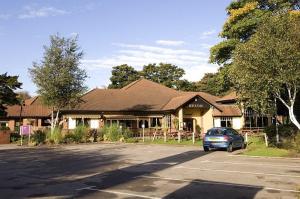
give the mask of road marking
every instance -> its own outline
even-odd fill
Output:
[[[296,178],[300,178],[300,176],[298,175],[279,174],[273,173],[265,173],[255,172],[239,171],[226,170],[214,169],[206,169],[191,167],[182,166],[173,167],[176,169],[188,169],[192,170],[209,171],[217,172],[228,173],[235,173],[246,174],[259,175],[274,176],[287,177]]]
[[[142,165],[140,166],[147,165],[175,165],[179,163],[175,162],[160,162],[162,163],[158,162],[147,162],[149,163],[145,163]]]
[[[184,182],[201,184],[218,185],[232,186],[236,187],[247,188],[260,189],[265,190],[269,190],[285,192],[300,193],[300,191],[296,190],[288,189],[283,189],[270,187],[266,187],[253,185],[233,184],[233,183],[220,182],[204,181],[200,181],[196,179],[194,180],[189,180],[172,178],[158,177],[152,176],[148,176],[142,175],[144,176],[139,176],[135,178],[144,178],[155,179],[166,180]]]
[[[236,154],[236,155],[235,155],[230,154],[226,156],[235,157],[242,157],[255,158],[259,158],[274,159],[280,159],[295,160],[300,160],[300,158],[283,157],[274,157],[260,156],[256,156],[244,155],[240,155]]]
[[[78,191],[88,189],[95,188],[95,186],[87,186],[89,187],[85,187],[77,189],[76,190]]]
[[[84,187],[86,188],[76,189],[79,190],[89,190],[96,191],[100,192],[109,193],[120,195],[124,195],[129,196],[141,198],[152,199],[162,199],[158,197],[156,197],[148,196],[136,194],[124,192],[117,191],[111,190],[104,190],[88,187]]]
[[[210,163],[227,164],[243,165],[260,166],[264,166],[268,167],[268,166],[272,167],[276,167],[293,168],[300,168],[300,164],[299,166],[293,165],[295,166],[290,165],[286,165],[272,164],[268,164],[258,163],[252,164],[248,162],[247,163],[241,162],[236,162],[220,161],[216,161],[204,160],[200,162],[205,163]]]

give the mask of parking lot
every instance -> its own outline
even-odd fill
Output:
[[[10,145],[0,145],[0,198],[114,198],[237,198],[300,198],[300,159],[274,158],[262,158],[238,156],[222,151],[203,152],[200,147],[190,147],[132,144],[83,144],[81,145],[71,145],[52,147],[41,147],[29,148]]]

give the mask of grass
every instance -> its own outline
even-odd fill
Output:
[[[285,149],[282,149],[274,147],[266,147],[263,137],[249,137],[248,145],[246,151],[242,153],[243,155],[256,156],[276,157],[284,157],[291,156],[293,152]]]
[[[195,140],[195,142],[193,145],[192,140],[187,140],[183,139],[179,144],[177,140],[171,139],[167,140],[165,143],[163,139],[154,139],[156,140],[145,139],[145,142],[143,142],[140,138],[139,140],[130,138],[125,141],[128,143],[137,143],[154,144],[159,144],[172,145],[176,145],[197,146],[202,146],[202,140]]]

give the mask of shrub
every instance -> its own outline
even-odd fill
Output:
[[[38,130],[36,131],[35,131],[31,138],[34,143],[35,141],[35,144],[41,144],[45,143],[46,137],[46,133],[44,131]]]
[[[265,128],[264,131],[267,135],[271,146],[276,146],[280,148],[288,149],[292,149],[297,151],[300,152],[300,134],[299,130],[297,133],[297,128],[292,124],[287,124],[283,125],[279,125],[278,128],[278,132],[280,140],[280,143],[277,144],[276,141],[276,127],[275,125],[268,127]]]
[[[63,142],[69,144],[70,143],[74,143],[76,139],[73,133],[69,133],[65,134],[65,135],[63,139]]]
[[[51,134],[51,130],[48,130],[47,133],[47,142],[51,144],[58,144],[62,142],[63,137],[60,129],[59,128],[55,128]]]
[[[102,131],[104,135],[103,137],[105,141],[119,141],[123,138],[121,130],[118,125],[114,124],[110,126],[104,126],[102,130]]]
[[[74,130],[74,141],[78,143],[83,142],[87,142],[87,141],[89,137],[89,129],[83,125],[81,125],[77,126]]]
[[[10,130],[10,128],[6,126],[0,126],[0,130]]]
[[[10,142],[14,143],[20,140],[21,138],[20,134],[18,133],[11,133],[10,136]]]
[[[132,138],[134,133],[130,130],[126,128],[126,130],[125,128],[122,132],[122,134],[125,140]]]

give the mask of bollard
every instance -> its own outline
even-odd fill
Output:
[[[194,145],[195,143],[195,132],[193,132],[192,137],[192,141]]]

